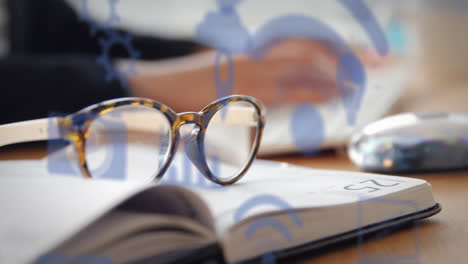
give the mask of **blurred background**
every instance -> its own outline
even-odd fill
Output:
[[[300,152],[309,153],[326,148],[341,148],[354,131],[375,120],[394,113],[421,111],[468,111],[465,101],[468,84],[468,0],[417,1],[349,0],[318,1],[312,0],[201,0],[197,1],[129,0],[49,0],[38,3],[22,1],[2,1],[4,7],[0,16],[3,26],[0,50],[4,55],[0,74],[5,84],[19,89],[6,93],[12,100],[31,96],[31,109],[15,108],[12,103],[3,106],[13,110],[3,121],[17,121],[55,112],[71,112],[82,106],[104,99],[129,95],[147,97],[163,102],[178,111],[197,111],[218,97],[234,93],[251,95],[264,101],[268,108],[267,123],[260,154],[269,155]],[[40,55],[40,76],[31,77],[37,88],[56,85],[62,87],[36,96],[21,86],[26,84],[11,77],[13,66],[36,64]],[[67,80],[51,81],[62,67],[72,70]],[[76,57],[59,60],[56,55],[91,56],[87,62],[77,62]],[[54,67],[44,68],[50,55],[54,55]],[[71,90],[83,95],[70,97]],[[36,56],[33,63],[24,56]],[[74,67],[62,66],[74,60]],[[42,104],[37,105],[38,96],[43,96]],[[92,74],[80,68],[95,69]],[[74,82],[72,78],[92,80]]]

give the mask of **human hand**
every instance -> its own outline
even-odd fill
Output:
[[[289,104],[312,103],[323,103],[340,95],[335,79],[336,73],[337,56],[332,51],[322,44],[308,40],[287,40],[285,41],[279,41],[267,51],[262,59],[257,61],[247,57],[237,58],[236,62],[235,75],[234,93],[247,94],[251,95],[260,99],[267,104]]]
[[[232,57],[234,68],[234,80],[231,93],[251,95],[261,100],[267,105],[278,104],[323,103],[340,95],[335,81],[336,63],[336,55],[324,45],[315,42],[303,40],[291,40],[279,42],[267,51],[265,56],[259,61],[254,60],[245,54]],[[216,51],[211,50],[175,59],[153,62],[138,62],[136,68],[138,75],[129,78],[130,88],[135,96],[147,97],[164,102],[179,111],[190,111],[197,110],[216,99],[216,90],[214,78]],[[227,61],[222,61],[219,66],[220,78],[225,80],[228,70]],[[118,67],[126,67],[126,61],[119,63]]]

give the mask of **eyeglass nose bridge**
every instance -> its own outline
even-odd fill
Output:
[[[177,132],[181,126],[185,125],[186,124],[195,124],[199,126],[200,127],[202,127],[202,115],[201,113],[193,112],[186,112],[178,114],[177,113],[177,117],[172,127],[173,131]]]
[[[173,130],[179,138],[179,130],[181,126],[188,124],[195,124],[195,126],[189,135],[186,136],[183,143],[184,145],[185,154],[191,161],[199,171],[203,175],[209,179],[216,182],[218,181],[212,176],[206,163],[206,160],[204,156],[203,146],[200,143],[200,135],[203,141],[203,132],[202,117],[202,113],[192,112],[186,112],[178,114],[173,126]]]

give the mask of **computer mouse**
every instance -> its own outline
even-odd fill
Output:
[[[360,131],[352,136],[349,144],[348,155],[357,166],[365,170],[379,172],[390,172],[405,173],[468,168],[468,115],[460,113],[404,113],[379,120],[366,126]]]

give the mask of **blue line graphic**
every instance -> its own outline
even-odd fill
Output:
[[[283,212],[287,212],[288,215],[299,229],[303,227],[303,223],[295,209],[284,200],[275,195],[267,194],[262,194],[249,199],[242,204],[236,211],[233,217],[236,222],[241,221],[248,211],[260,205],[272,205],[278,207]],[[287,226],[277,219],[269,216],[265,216],[255,220],[252,224],[248,226],[245,232],[245,237],[250,239],[257,230],[264,228],[270,228],[282,234],[285,239],[292,242],[292,235]],[[276,263],[276,258],[272,252],[266,252],[261,258],[261,264],[272,264]]]
[[[133,39],[131,35],[125,34],[127,35],[120,34],[114,31],[109,31],[107,38],[100,38],[99,43],[102,49],[102,55],[97,59],[97,63],[104,67],[106,71],[106,81],[110,82],[114,80],[118,80],[122,86],[128,86],[127,80],[130,75],[136,75],[136,60],[140,57],[140,53],[133,47],[132,43]],[[120,72],[117,70],[115,68],[110,57],[110,51],[112,47],[118,45],[125,47],[125,48],[129,55],[129,59],[128,68],[126,71]]]
[[[262,194],[264,195],[259,195],[252,198],[243,203],[236,211],[233,219],[237,222],[241,220],[244,215],[250,210],[255,207],[261,205],[273,205],[277,207],[283,211],[287,211],[288,214],[298,227],[302,227],[303,223],[299,216],[292,206],[278,196],[270,194]]]
[[[97,59],[97,63],[104,67],[106,71],[106,81],[109,82],[115,80],[119,81],[122,86],[128,86],[127,79],[130,75],[137,75],[135,67],[136,61],[140,56],[140,53],[133,47],[132,43],[133,39],[131,35],[123,35],[112,29],[112,26],[121,21],[121,20],[117,13],[116,7],[119,0],[107,0],[109,5],[110,13],[108,19],[101,24],[96,22],[91,16],[89,8],[89,0],[81,0],[80,4],[81,4],[80,20],[89,24],[90,28],[90,36],[97,36],[99,32],[103,32],[103,36],[99,36],[98,40],[102,50],[101,56]],[[120,45],[124,47],[129,55],[129,65],[127,70],[122,72],[117,71],[111,62],[110,53],[110,48],[116,45]]]
[[[295,14],[289,14],[274,18],[263,25],[255,33],[250,34],[236,11],[236,7],[241,1],[218,0],[219,10],[207,14],[201,24],[198,25],[196,32],[196,40],[219,51],[215,60],[214,81],[218,96],[224,96],[232,93],[235,80],[233,80],[234,72],[233,56],[237,54],[248,54],[253,60],[261,60],[270,49],[280,41],[288,39],[307,39],[327,45],[338,57],[338,65],[336,71],[336,81],[341,94],[342,103],[346,111],[347,124],[352,126],[356,124],[360,107],[364,96],[367,82],[366,73],[364,67],[359,59],[335,30],[325,23],[311,17]],[[380,55],[385,56],[389,51],[389,45],[384,32],[381,28],[372,12],[362,0],[337,0],[343,7],[347,9],[356,21],[365,31]],[[317,136],[317,141],[311,141],[301,138],[302,133],[295,133],[296,127],[300,127],[302,124],[290,124],[295,143],[299,149],[306,154],[316,153],[322,146],[321,138]],[[222,57],[226,59],[228,66],[228,73],[226,79],[222,81],[220,75],[221,61]],[[309,126],[319,125],[310,132],[318,135],[325,135],[325,131],[318,132],[314,130],[324,128],[319,118],[313,114],[314,123]],[[302,116],[304,106],[300,105],[293,115]],[[291,120],[299,120],[298,117],[293,116]],[[278,93],[277,97],[283,95]]]
[[[336,0],[340,3],[347,8],[356,20],[365,30],[372,41],[374,46],[381,56],[386,56],[389,51],[389,45],[385,34],[372,11],[369,8],[362,0]]]
[[[289,127],[290,127],[290,132],[293,138],[295,145],[303,154],[308,155],[313,155],[317,153],[322,147],[324,143],[325,139],[325,123],[320,113],[317,108],[310,104],[304,104],[296,107],[292,115]]]
[[[256,221],[251,224],[247,229],[245,233],[246,238],[251,238],[256,231],[261,228],[268,227],[272,228],[277,231],[281,233],[288,241],[292,241],[292,235],[286,226],[278,220],[274,218],[270,217],[263,217],[260,221]]]

